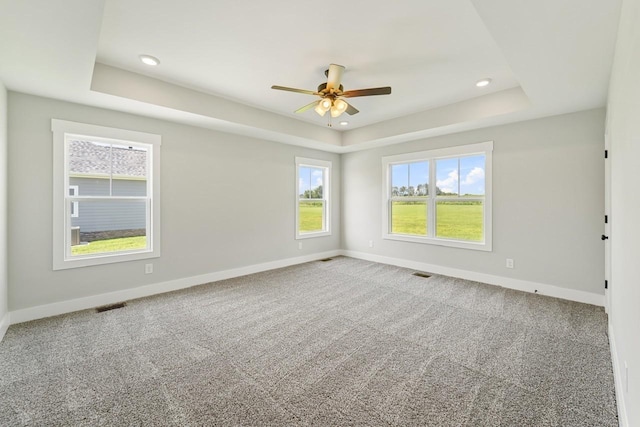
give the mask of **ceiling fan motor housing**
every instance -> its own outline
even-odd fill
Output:
[[[325,90],[326,90],[327,83],[326,82],[320,84],[317,89],[317,92],[321,92]],[[341,84],[338,89],[339,92],[343,92],[343,85]]]

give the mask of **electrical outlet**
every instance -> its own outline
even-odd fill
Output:
[[[300,251],[303,247],[303,246],[302,242],[299,242],[298,244],[298,248]]]
[[[369,247],[372,248],[374,247],[374,243],[373,240],[369,240]]]
[[[514,260],[512,259],[506,259],[506,268],[514,269]]]
[[[149,274],[153,273],[153,264],[151,263],[147,264],[145,264],[145,274]]]

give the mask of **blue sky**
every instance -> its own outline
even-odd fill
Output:
[[[484,194],[485,180],[485,172],[484,155],[457,158],[443,159],[436,160],[436,185],[444,192],[454,193],[467,194]],[[417,162],[413,163],[396,165],[392,165],[392,186],[400,187],[405,186],[415,186],[427,182],[429,177],[428,162]]]
[[[299,194],[304,194],[305,191],[316,188],[323,183],[323,168],[315,168],[311,167],[301,166],[299,169]]]
[[[399,188],[413,186],[415,189],[420,184],[428,183],[429,179],[429,162],[414,162],[414,163],[394,165],[392,167],[392,187],[394,186]]]

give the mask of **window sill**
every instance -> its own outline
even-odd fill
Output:
[[[490,252],[492,251],[492,246],[490,242],[468,242],[464,241],[443,239],[441,238],[424,237],[396,234],[385,234],[381,237],[386,240],[394,240],[415,243],[458,248],[467,249]]]
[[[108,264],[155,258],[159,258],[160,256],[159,250],[153,251],[148,250],[130,253],[105,254],[86,257],[80,257],[63,260],[55,261],[53,266],[53,270],[60,270],[85,267]]]
[[[330,236],[331,235],[331,231],[321,231],[323,232],[318,232],[300,233],[296,234],[296,240],[313,238],[320,237]]]

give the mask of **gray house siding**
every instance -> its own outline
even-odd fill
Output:
[[[80,233],[98,232],[118,230],[133,230],[146,228],[146,204],[142,201],[128,201],[98,202],[84,201],[78,203],[78,217],[71,217],[71,227],[80,227]],[[78,196],[109,196],[109,179],[69,177],[69,185],[78,187]],[[113,196],[146,196],[146,180],[135,180],[113,179]]]

